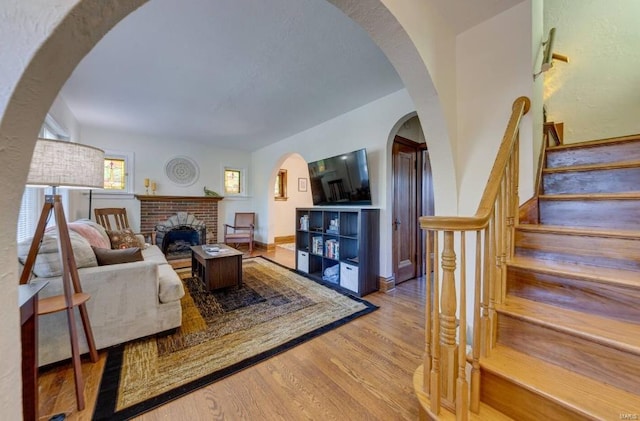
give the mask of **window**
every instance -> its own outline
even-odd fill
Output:
[[[104,189],[93,193],[98,195],[121,194],[133,194],[134,190],[134,183],[133,176],[129,175],[134,173],[133,165],[134,161],[134,153],[128,152],[105,150],[104,167]]]
[[[287,200],[287,169],[280,169],[277,174],[274,189],[274,196],[275,200]]]
[[[242,188],[241,190],[243,180],[242,171],[238,169],[225,168],[224,173],[224,189],[225,195],[238,195],[242,193]]]
[[[17,242],[25,240],[33,235],[35,231],[39,217],[40,211],[42,207],[43,189],[34,187],[26,187],[22,197],[20,213],[19,214],[17,226]]]
[[[106,190],[125,191],[126,187],[125,183],[126,167],[126,163],[125,159],[109,157],[104,159],[104,189]]]

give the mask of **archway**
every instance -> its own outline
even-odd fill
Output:
[[[0,249],[0,264],[4,269],[0,274],[0,284],[5,292],[0,299],[0,305],[5,309],[0,327],[5,332],[0,351],[4,357],[0,365],[2,400],[0,410],[9,418],[19,418],[21,413],[19,389],[14,387],[19,381],[20,354],[18,326],[17,295],[17,262],[15,238],[15,223],[37,134],[45,115],[62,86],[80,61],[109,30],[147,0],[132,0],[125,2],[105,2],[101,0],[81,0],[61,2],[54,7],[48,2],[10,0],[5,8],[0,37],[8,41],[0,53],[4,87],[0,91],[0,158],[0,178],[8,181],[0,185],[0,193],[3,199],[0,205],[0,235],[4,244]],[[389,8],[403,6],[385,6],[381,0],[369,0],[355,3],[347,0],[332,0],[331,2],[365,29],[388,57],[402,78],[420,113],[437,115],[440,120],[440,128],[444,127],[442,115],[426,66],[413,42]],[[446,179],[445,173],[454,174],[451,150],[445,130],[440,130],[443,134],[441,149],[441,178]],[[455,203],[455,180],[451,176],[445,188]],[[429,114],[429,107],[436,107],[438,112]]]
[[[279,200],[274,197],[269,201],[268,212],[268,224],[267,237],[269,245],[274,244],[276,245],[281,242],[293,242],[295,234],[295,211],[296,207],[307,207],[312,206],[311,193],[309,189],[304,190],[299,184],[300,179],[308,180],[308,172],[307,163],[303,157],[297,153],[289,153],[282,156],[278,161],[271,174],[269,185],[274,187],[279,170],[284,170],[286,173],[286,200]]]

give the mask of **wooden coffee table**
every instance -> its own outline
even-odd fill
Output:
[[[192,255],[192,276],[198,277],[207,287],[210,291],[233,286],[240,287],[242,283],[242,252],[223,244],[215,244],[221,249],[216,253],[209,253],[205,251],[201,245],[191,247]]]

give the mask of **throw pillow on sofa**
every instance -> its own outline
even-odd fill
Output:
[[[51,230],[44,235],[38,251],[35,263],[33,267],[33,273],[38,277],[56,277],[62,275],[62,265],[61,258],[58,247],[58,234],[57,230]],[[69,235],[76,264],[78,268],[98,266],[95,255],[88,241],[82,236],[76,232],[70,230]],[[33,238],[29,238],[19,243],[17,249],[19,261],[23,266],[26,261]]]
[[[88,241],[91,246],[102,248],[110,248],[110,243],[108,238],[106,235],[104,236],[93,226],[83,221],[77,221],[68,223],[68,229],[74,231],[81,235]]]
[[[127,228],[122,230],[107,230],[107,233],[110,239],[112,249],[116,249],[138,247],[143,247],[144,245],[140,243],[139,239],[136,235],[131,229]]]
[[[89,219],[85,218],[81,218],[73,222],[72,224],[82,224],[93,228],[99,234],[102,240],[98,242],[102,245],[93,244],[93,241],[89,240],[91,244],[97,247],[111,248],[110,239],[108,235],[105,228],[99,224]]]
[[[144,260],[142,253],[139,247],[126,248],[120,249],[112,249],[92,247],[96,257],[99,266],[135,262]]]

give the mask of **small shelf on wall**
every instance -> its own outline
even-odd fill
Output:
[[[296,208],[296,270],[317,281],[333,285],[351,294],[363,296],[378,289],[379,261],[379,210],[371,208]]]
[[[184,201],[197,202],[216,202],[220,201],[225,198],[221,196],[216,197],[212,196],[178,196],[156,195],[142,195],[136,194],[134,197],[140,201],[159,202],[180,202]]]

